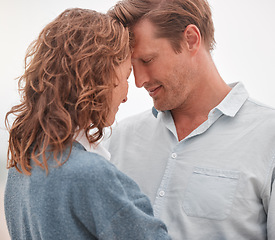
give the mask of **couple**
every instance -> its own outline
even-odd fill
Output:
[[[275,125],[275,111],[251,100],[242,83],[236,83],[228,86],[221,78],[213,62],[210,54],[215,42],[211,12],[207,2],[203,0],[125,0],[120,2],[106,15],[89,10],[77,9],[67,10],[43,30],[27,56],[30,61],[20,81],[23,86],[23,102],[8,112],[17,116],[10,130],[9,155],[8,165],[9,173],[5,195],[5,209],[9,233],[15,239],[171,239],[275,239],[274,161]],[[98,144],[103,134],[103,129],[113,123],[119,104],[127,100],[127,79],[131,70],[132,63],[137,87],[145,87],[154,101],[154,109],[121,122],[113,131],[110,143],[111,160],[122,172],[105,159],[109,157]]]

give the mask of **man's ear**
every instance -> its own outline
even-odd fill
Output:
[[[201,44],[201,35],[199,30],[196,25],[190,24],[185,29],[183,33],[184,37],[187,47],[187,49],[191,52],[192,52],[196,53],[199,48]]]

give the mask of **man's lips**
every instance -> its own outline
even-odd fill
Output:
[[[156,96],[157,92],[158,93],[162,86],[160,84],[160,86],[153,88],[148,88],[147,90],[150,96],[152,97]]]

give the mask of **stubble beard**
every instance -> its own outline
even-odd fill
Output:
[[[176,84],[174,87],[168,88],[163,85],[162,86],[162,92],[161,96],[157,96],[154,98],[153,99],[154,106],[157,110],[161,111],[165,111],[170,110],[170,111],[175,109],[180,108],[186,103],[187,99],[187,91],[181,87],[178,87],[182,84]]]
[[[153,99],[154,106],[157,110],[162,111],[172,110],[177,107],[176,106],[174,99],[174,97],[170,98],[165,94],[165,88],[163,87],[164,94],[160,97],[161,96],[158,96],[154,98]],[[172,90],[171,93],[172,94],[173,94]]]
[[[161,93],[160,95],[153,98],[154,106],[157,110],[162,111],[172,110],[177,109],[182,109],[186,108],[186,106],[189,100],[190,89],[189,87],[191,83],[190,79],[192,79],[190,70],[186,72],[187,71],[180,67],[174,67],[174,70],[170,72],[170,74],[166,76],[165,80],[157,82],[161,85],[162,85]]]

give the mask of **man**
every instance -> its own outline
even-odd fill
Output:
[[[258,103],[251,99],[241,82],[227,85],[218,73],[210,53],[215,43],[214,30],[211,13],[208,3],[203,0],[123,0],[108,13],[130,28],[133,46],[132,63],[137,87],[143,87],[148,91],[154,102],[153,109],[123,121],[114,129],[110,144],[111,159],[119,168],[135,180],[149,197],[154,207],[154,213],[166,223],[173,240],[188,239],[192,240],[253,239],[275,239],[275,195],[274,191],[275,163],[275,110]]]

